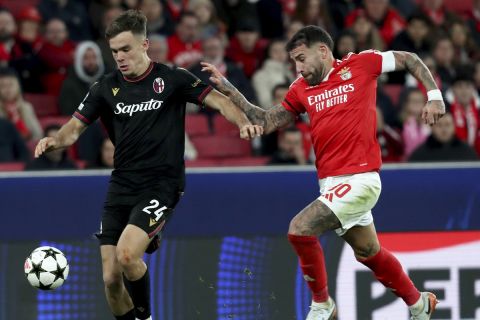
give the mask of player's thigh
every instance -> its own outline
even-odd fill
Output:
[[[182,193],[177,190],[172,188],[164,187],[164,188],[145,193],[139,197],[139,200],[134,207],[131,212],[128,224],[135,226],[144,231],[146,236],[151,239],[162,230],[172,214],[175,207],[179,200]]]
[[[336,230],[337,234],[342,236],[351,228],[355,226],[365,226],[370,225],[373,221],[371,210],[377,202],[381,192],[381,183],[380,178],[377,172],[367,172],[358,174],[330,177],[320,180],[321,195],[318,199],[326,205],[338,218],[342,227]]]
[[[293,218],[290,224],[289,231],[290,234],[303,235],[319,235],[329,230],[333,230],[341,227],[340,221],[330,209],[323,203],[317,199],[312,202]]]
[[[106,245],[111,245],[116,246],[121,234],[128,223],[131,211],[135,204],[136,200],[135,194],[126,195],[109,191],[104,207],[101,221],[100,232],[96,234],[101,246]]]
[[[146,232],[137,226],[130,224],[128,224],[123,231],[118,242],[116,250],[117,257],[127,257],[130,259],[138,259],[142,257],[148,245],[151,240],[148,236]]]
[[[111,287],[116,285],[120,285],[122,282],[122,270],[118,262],[116,254],[116,246],[112,245],[101,245],[100,248],[102,264],[103,281],[107,287]]]
[[[365,259],[374,255],[380,250],[380,246],[375,227],[373,222],[366,226],[355,226],[349,229],[342,237],[352,248],[354,252],[357,259]]]

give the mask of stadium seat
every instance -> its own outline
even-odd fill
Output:
[[[214,115],[213,125],[215,134],[220,135],[226,135],[239,136],[239,129],[237,126],[230,122],[223,116],[219,114]]]
[[[187,168],[198,167],[217,167],[220,165],[221,161],[217,159],[197,159],[195,160],[185,160],[185,164]]]
[[[185,128],[187,133],[189,137],[192,137],[202,135],[206,135],[210,134],[210,130],[209,128],[207,116],[202,114],[187,114],[186,117],[186,121]]]
[[[444,0],[443,3],[446,8],[448,11],[452,11],[457,14],[463,17],[468,16],[468,15],[472,10],[473,4],[473,0]],[[423,1],[424,0],[416,0],[417,5],[421,5]]]
[[[41,0],[0,0],[0,6],[4,7],[10,11],[14,14],[14,16],[19,13],[20,10],[27,6],[37,6],[40,1]]]
[[[36,113],[37,117],[54,116],[59,116],[58,99],[55,95],[42,94],[24,93],[24,98],[32,104]]]
[[[25,167],[25,163],[21,162],[3,162],[5,163],[0,163],[0,172],[3,171],[23,171]]]
[[[237,157],[235,158],[226,158],[221,160],[220,162],[220,166],[261,166],[265,165],[270,161],[270,157]]]
[[[193,144],[197,150],[200,159],[205,158],[219,158],[238,157],[251,156],[251,145],[249,141],[243,140],[238,137],[228,136],[213,135],[209,136],[200,136],[191,138]]]

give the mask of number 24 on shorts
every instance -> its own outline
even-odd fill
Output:
[[[322,196],[324,197],[331,202],[332,202],[334,196],[341,198],[351,190],[351,185],[349,184],[345,184],[341,183],[329,189],[328,189],[327,193],[323,194]]]
[[[142,211],[150,215],[154,215],[154,219],[158,222],[164,214],[166,209],[169,209],[165,206],[158,208],[160,204],[158,200],[154,199],[152,199],[149,203],[152,205],[146,206],[146,207],[142,209]],[[157,209],[156,210],[152,212],[153,209]]]

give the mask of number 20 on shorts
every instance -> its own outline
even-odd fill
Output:
[[[327,190],[329,191],[323,195],[322,196],[324,197],[331,202],[332,202],[334,196],[341,198],[347,194],[351,189],[351,184],[341,183]]]

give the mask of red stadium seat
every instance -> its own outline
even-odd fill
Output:
[[[239,129],[237,126],[230,122],[223,116],[219,114],[216,114],[214,118],[213,123],[214,130],[217,135],[226,135],[239,136]]]
[[[25,163],[21,162],[6,162],[4,163],[0,163],[0,171],[23,171],[25,167]]]
[[[221,161],[217,159],[198,159],[194,160],[187,160],[186,159],[185,164],[187,168],[198,167],[217,167],[220,165]]]
[[[54,116],[59,116],[58,99],[55,95],[41,94],[25,93],[24,96],[26,100],[30,102],[33,106],[37,117]]]
[[[251,145],[249,141],[243,140],[239,138],[231,136],[225,136],[214,135],[210,136],[200,136],[191,138],[193,144],[198,152],[199,158],[217,158],[238,157],[251,156]]]
[[[444,0],[444,5],[448,11],[452,11],[457,14],[461,16],[467,16],[472,10],[473,4],[473,0]],[[424,0],[416,0],[417,5],[421,5],[423,1]]]
[[[209,128],[207,116],[202,114],[187,114],[186,117],[186,121],[185,128],[188,135],[190,137],[202,135],[206,135],[210,134],[210,130]]]
[[[18,14],[20,10],[27,6],[37,6],[40,1],[41,0],[1,0],[0,2],[0,6],[4,7],[10,11],[11,11],[14,16]]]
[[[270,160],[270,157],[241,157],[239,158],[226,158],[221,160],[220,163],[221,166],[263,166],[267,164]]]

